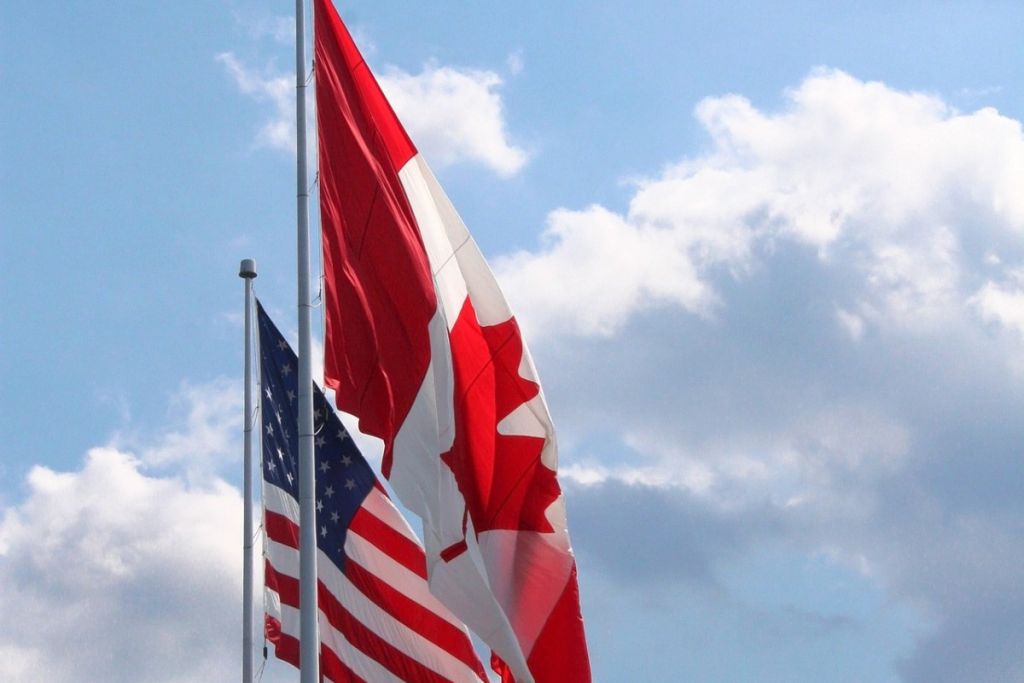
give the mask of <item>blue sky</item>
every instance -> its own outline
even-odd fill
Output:
[[[1024,7],[1012,2],[809,3],[412,3],[356,1],[339,6],[408,127],[474,233],[525,327],[561,438],[561,461],[596,680],[1000,682],[1024,679],[1024,595],[1018,569],[1024,561],[1024,428],[1024,108],[1020,72]],[[241,257],[258,259],[257,291],[284,330],[295,326],[291,3],[216,1],[197,3],[7,3],[0,11],[0,394],[0,582],[0,679],[14,681],[200,681],[229,679],[237,671],[240,575]],[[266,680],[290,680],[288,669],[270,664]]]

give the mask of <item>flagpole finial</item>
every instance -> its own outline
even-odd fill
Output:
[[[252,279],[257,277],[256,264],[254,259],[243,259],[240,264],[239,277],[246,279]]]

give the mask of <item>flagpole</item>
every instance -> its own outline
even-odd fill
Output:
[[[243,605],[242,632],[242,683],[253,683],[253,630],[252,619],[253,597],[253,549],[254,545],[252,499],[252,434],[254,421],[252,387],[252,339],[253,279],[257,277],[255,261],[251,259],[245,259],[240,262],[239,276],[245,280],[244,333],[245,337],[244,356],[244,447],[243,470]]]
[[[310,242],[308,219],[308,197],[306,130],[306,76],[304,0],[295,0],[296,42],[297,217],[299,358],[298,379],[298,432],[300,527],[300,683],[319,683],[319,651],[317,590],[314,450],[311,345]]]

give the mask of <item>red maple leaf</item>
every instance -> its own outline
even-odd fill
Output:
[[[452,448],[441,456],[454,473],[476,533],[494,529],[553,532],[544,512],[561,495],[555,472],[539,460],[546,439],[542,437],[499,434],[497,426],[503,419],[539,393],[539,385],[522,377],[519,370],[523,355],[523,342],[515,318],[493,326],[480,326],[471,302],[468,297],[450,336],[455,376],[454,402],[456,433]]]

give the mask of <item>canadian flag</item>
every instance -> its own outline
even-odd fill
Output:
[[[339,407],[357,417],[362,431],[380,437],[385,443],[383,470],[401,501],[423,519],[430,589],[493,649],[492,664],[504,681],[561,683],[591,680],[579,600],[576,566],[568,535],[562,494],[556,477],[557,453],[553,427],[532,361],[515,320],[476,243],[393,112],[330,0],[314,0],[316,89],[326,309],[325,382],[335,390]]]

